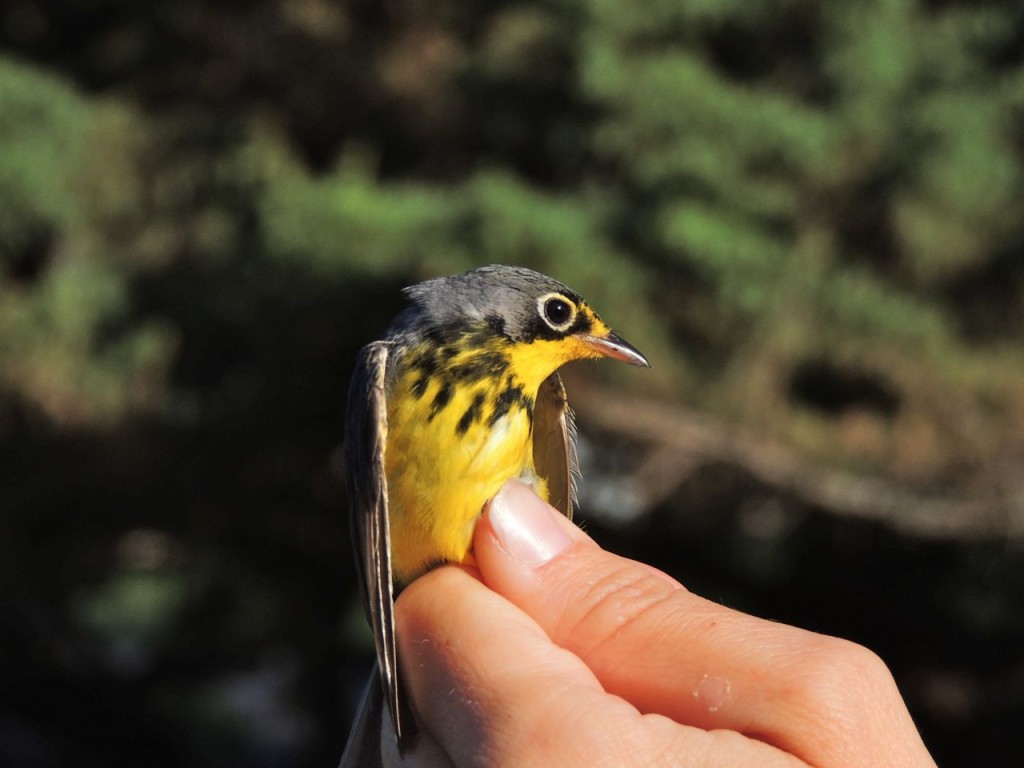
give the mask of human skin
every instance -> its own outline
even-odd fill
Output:
[[[605,551],[522,484],[512,480],[492,501],[477,527],[474,539],[475,567],[441,566],[417,580],[401,594],[396,606],[401,671],[422,731],[413,750],[400,762],[393,745],[383,738],[384,764],[410,766],[669,766],[709,768],[713,766],[934,767],[887,667],[874,653],[854,643],[746,615],[696,596],[663,572]]]

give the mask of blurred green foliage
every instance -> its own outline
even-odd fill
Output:
[[[540,0],[496,3],[264,0],[230,3],[71,0],[56,7],[12,0],[0,8],[0,472],[4,489],[0,535],[2,685],[11,697],[0,736],[14,764],[187,763],[316,764],[340,751],[348,706],[339,676],[362,674],[350,651],[367,649],[351,587],[343,505],[331,457],[341,435],[343,395],[354,350],[379,334],[400,305],[399,286],[493,262],[530,265],[574,285],[656,363],[651,376],[629,384],[778,439],[816,460],[927,489],[961,491],[1012,486],[1024,447],[1024,15],[1015,3],[890,0],[842,2]],[[99,697],[101,713],[165,724],[112,751],[101,728],[77,726],[75,705]],[[279,709],[246,713],[247,736],[236,721],[239,677],[255,670],[254,695],[272,690]],[[970,588],[935,600],[944,605],[979,605],[967,592],[997,581],[977,560],[951,553]],[[984,632],[1020,631],[1022,619],[997,600]]]

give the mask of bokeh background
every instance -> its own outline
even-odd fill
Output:
[[[660,565],[698,592],[751,613],[850,638],[874,648],[892,668],[929,746],[942,766],[1016,766],[1024,705],[1024,14],[1020,2],[949,0],[545,0],[474,3],[467,0],[155,0],[0,1],[0,764],[7,766],[334,766],[369,664],[370,641],[356,597],[337,456],[347,382],[356,349],[379,335],[401,305],[400,286],[491,262],[530,265],[572,284],[655,363],[651,371],[581,363],[566,378],[584,433],[583,518],[605,547]]]

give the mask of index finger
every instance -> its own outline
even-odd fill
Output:
[[[662,716],[641,714],[627,702],[604,691],[589,668],[573,654],[555,645],[531,618],[459,567],[442,567],[429,572],[404,590],[396,605],[402,673],[424,731],[456,766],[547,765],[615,766],[619,768],[665,765],[717,768],[739,765],[755,765],[767,768],[795,768],[806,764],[761,742],[725,732],[709,732],[677,724]],[[415,765],[431,764],[415,753],[410,757]]]
[[[745,615],[689,593],[676,582],[644,565],[605,552],[524,486],[513,481],[502,489],[477,527],[473,550],[484,582],[529,614],[555,643],[581,657],[606,690],[627,699],[642,712],[661,713],[678,722],[706,729],[727,729],[754,736],[818,766],[892,765],[933,766],[885,665],[866,649],[848,642]],[[541,542],[538,558],[529,554],[532,542]]]

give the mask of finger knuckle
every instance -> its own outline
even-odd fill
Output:
[[[873,710],[864,704],[888,696],[894,687],[892,676],[885,664],[875,653],[856,643],[836,638],[817,636],[807,642],[800,652],[788,692],[790,703],[809,723],[813,723],[816,736],[828,743],[852,739],[865,732],[864,720]]]
[[[556,642],[563,641],[585,660],[597,649],[639,628],[649,641],[655,641],[660,627],[667,629],[672,625],[668,618],[675,591],[661,579],[628,563],[619,563],[615,567],[606,569],[585,582],[583,588],[578,591],[556,630]]]

